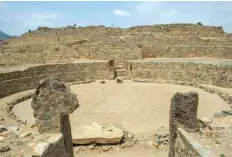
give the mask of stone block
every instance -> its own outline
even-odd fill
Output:
[[[93,143],[102,144],[113,144],[120,143],[123,137],[123,129],[118,127],[115,125],[103,125],[103,126],[96,123],[91,124],[93,125],[78,126],[72,127],[72,133],[73,143],[76,144],[89,144]]]
[[[213,122],[213,118],[211,117],[202,117],[198,119],[201,124],[205,127],[209,125],[209,124]]]

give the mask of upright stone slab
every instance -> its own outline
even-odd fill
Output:
[[[110,60],[109,63],[109,71],[108,76],[110,80],[116,79],[115,78],[115,69],[114,60]]]
[[[182,127],[184,129],[194,131],[198,129],[199,127],[198,119],[197,119],[198,99],[198,94],[197,92],[179,93],[179,92],[175,94],[171,100],[170,110],[169,115],[169,130],[170,134],[169,149],[169,157],[175,157],[175,153],[174,149],[175,143],[177,136],[177,131],[178,127]]]
[[[69,119],[69,115],[79,106],[79,102],[76,95],[72,92],[68,86],[58,78],[52,78],[48,78],[40,81],[39,85],[36,90],[33,97],[31,105],[34,111],[33,112],[39,132],[44,133],[62,133],[64,137],[65,152],[59,157],[73,157],[73,148],[72,141],[71,128]]]

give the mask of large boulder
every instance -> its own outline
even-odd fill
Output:
[[[113,144],[120,143],[123,137],[123,129],[115,125],[105,125],[103,126],[96,123],[92,123],[92,125],[77,126],[73,127],[72,128],[72,135],[73,143],[81,145],[82,144],[89,144],[93,143],[100,144]]]

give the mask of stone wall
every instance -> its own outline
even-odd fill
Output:
[[[0,47],[0,65],[16,65],[20,64],[49,63],[55,60],[68,60],[68,61],[82,58],[89,59],[99,59],[108,60],[112,59],[119,60],[133,60],[152,57],[166,57],[170,58],[185,57],[205,57],[228,58],[232,58],[231,54],[232,50],[232,41],[228,34],[225,33],[221,27],[200,26],[191,24],[174,24],[170,25],[139,26],[126,29],[100,26],[96,27],[73,27],[49,29],[42,29],[27,33],[20,37],[11,39],[5,44]]]
[[[14,93],[19,92],[26,90],[35,88],[35,87],[39,82],[41,80],[51,75],[62,79],[63,81],[68,82],[82,81],[94,79],[108,79],[109,75],[109,61],[99,61],[95,60],[97,61],[87,61],[68,63],[36,65],[8,68],[1,69],[0,74],[0,98]]]
[[[217,64],[213,64],[214,60],[210,61],[209,59],[208,63],[204,63],[199,60],[199,62],[192,60],[194,61],[189,61],[184,62],[180,60],[176,59],[176,62],[175,60],[171,60],[165,59],[165,60],[158,61],[160,60],[142,61],[130,61],[128,62],[127,73],[127,78],[130,79],[158,79],[178,81],[183,81],[201,84],[206,84],[218,86],[222,87],[231,88],[232,86],[232,69],[230,64],[226,65],[219,63]]]
[[[209,150],[207,150],[200,144],[189,135],[184,129],[178,128],[177,133],[177,135],[175,147],[175,157],[217,157]]]
[[[202,57],[217,58],[232,59],[232,54],[231,56],[232,48],[231,46],[208,46],[207,44],[203,46],[204,45],[151,45],[153,44],[149,45],[142,46],[143,56],[145,58],[185,58]]]

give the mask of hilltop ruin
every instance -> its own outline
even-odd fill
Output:
[[[60,146],[50,148],[55,151],[58,147],[59,151],[66,147],[65,151],[70,150],[67,156],[76,156],[95,151],[104,152],[116,150],[120,152],[132,148],[135,152],[142,147],[148,152],[154,149],[168,155],[167,151],[169,146],[169,157],[180,156],[208,156],[228,155],[232,150],[231,140],[232,116],[231,110],[232,98],[232,41],[231,34],[224,32],[222,27],[204,26],[192,24],[171,24],[169,25],[137,26],[125,29],[112,27],[98,26],[55,28],[40,27],[36,30],[24,34],[20,37],[7,40],[0,47],[0,126],[0,154],[15,156],[19,154],[23,156],[48,146],[37,141],[42,141],[50,144],[54,142]],[[79,128],[82,124],[89,125],[90,121],[107,122],[111,125],[105,124],[82,127],[91,129],[95,127],[104,132],[104,141],[100,138],[88,140],[84,137],[76,136],[74,150],[70,149],[70,144],[65,144],[61,141],[70,141],[70,130],[64,131],[58,127],[63,126],[62,119],[69,124],[68,114],[70,114],[70,120],[71,128]],[[119,137],[108,138],[108,132],[112,132],[118,129]],[[78,99],[64,93],[55,93],[61,90],[70,94],[72,90],[78,95]],[[78,104],[78,100],[83,103],[83,107],[74,112]],[[72,108],[67,109],[66,98],[70,103],[73,98]],[[169,134],[167,122],[170,107],[171,105],[170,115]],[[105,143],[106,139],[117,141],[117,144]],[[86,144],[87,141],[101,141],[97,144]],[[215,142],[212,147],[208,148],[206,142]],[[25,107],[21,113],[16,112],[18,107]],[[55,83],[49,83],[50,78],[56,78]],[[29,110],[25,106],[33,102]],[[46,108],[52,111],[48,112],[41,110]],[[35,118],[37,127],[32,123]],[[157,121],[166,124],[161,126]],[[80,137],[86,141],[80,142]],[[154,119],[158,117],[166,120]],[[194,91],[187,94],[182,94],[190,91]],[[184,116],[186,121],[180,119]],[[161,129],[167,129],[161,133]],[[28,112],[26,116],[23,112]],[[68,132],[67,137],[64,132]]]

